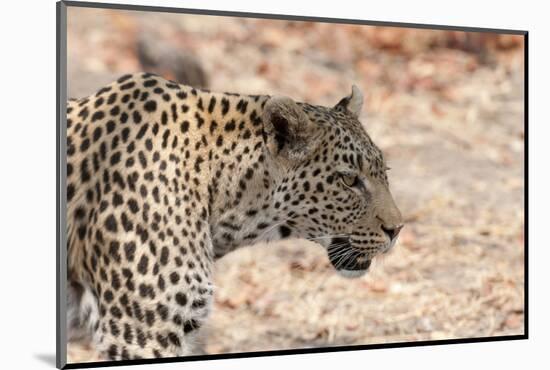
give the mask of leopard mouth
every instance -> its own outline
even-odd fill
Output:
[[[363,276],[368,270],[371,264],[371,260],[363,253],[353,248],[350,241],[349,237],[333,238],[327,250],[328,254],[329,260],[338,273],[344,277],[353,278]]]

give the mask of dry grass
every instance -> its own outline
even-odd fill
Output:
[[[92,92],[118,74],[139,70],[132,44],[137,32],[150,32],[183,50],[192,52],[202,60],[214,90],[250,93],[280,93],[319,104],[334,104],[356,83],[364,89],[366,111],[362,118],[370,134],[389,158],[392,191],[408,223],[394,252],[383,260],[376,260],[367,276],[349,281],[336,275],[321,248],[312,243],[298,240],[242,249],[218,261],[216,268],[216,297],[213,316],[206,330],[207,353],[234,352],[325,346],[510,335],[524,333],[524,230],[523,72],[521,39],[490,37],[486,40],[460,33],[408,32],[363,27],[207,17],[199,19],[180,15],[150,15],[87,10],[69,12],[69,90],[75,94]],[[86,351],[77,353],[73,350],[72,361],[86,360]]]

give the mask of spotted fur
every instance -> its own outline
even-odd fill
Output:
[[[374,256],[391,248],[402,225],[401,216],[390,195],[383,156],[367,134],[358,119],[363,97],[357,89],[333,108],[294,102],[291,98],[215,93],[178,84],[146,73],[124,76],[88,98],[68,101],[67,117],[68,278],[71,289],[69,327],[78,338],[83,331],[91,332],[96,349],[108,359],[128,359],[187,355],[193,352],[192,340],[208,315],[213,295],[212,278],[213,262],[236,248],[260,241],[296,237],[314,239],[327,250],[331,262],[343,275],[356,276],[365,272]]]

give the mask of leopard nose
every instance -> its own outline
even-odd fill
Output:
[[[401,224],[400,225],[387,227],[383,225],[381,225],[381,227],[384,232],[390,239],[390,240],[394,240],[396,238],[403,227],[405,225]]]

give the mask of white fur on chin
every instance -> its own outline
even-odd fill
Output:
[[[361,270],[349,270],[339,269],[341,270],[337,270],[338,274],[346,278],[357,278],[362,276],[366,274],[368,270],[369,269]]]

